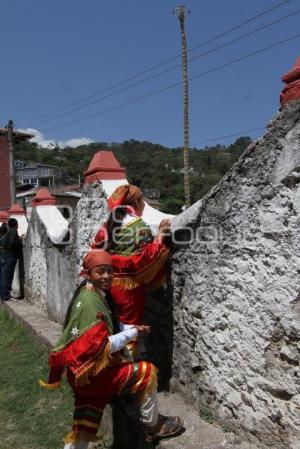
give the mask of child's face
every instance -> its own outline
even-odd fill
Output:
[[[113,277],[113,270],[112,266],[108,265],[100,265],[91,269],[89,273],[89,278],[92,283],[98,288],[102,290],[108,290],[111,288]]]

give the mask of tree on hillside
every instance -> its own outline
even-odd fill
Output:
[[[22,160],[26,163],[33,163],[42,162],[52,165],[57,165],[64,169],[70,178],[70,182],[75,183],[87,168],[94,154],[100,149],[104,149],[113,151],[117,159],[126,170],[128,180],[142,189],[154,189],[160,191],[161,210],[174,214],[180,213],[184,204],[184,187],[182,177],[182,148],[170,148],[148,142],[142,142],[134,140],[128,140],[119,144],[95,143],[74,148],[53,149],[47,148],[40,148],[36,143],[23,142],[16,145],[15,158]],[[217,145],[200,150],[190,149],[190,166],[194,169],[190,174],[190,194],[192,203],[198,200],[212,188],[232,166],[243,152],[251,141],[250,137],[241,137],[228,147]]]

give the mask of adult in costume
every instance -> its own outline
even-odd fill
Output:
[[[183,426],[182,420],[177,417],[165,417],[158,414],[157,403],[157,391],[156,368],[149,362],[129,363],[122,353],[122,349],[128,342],[137,338],[139,333],[144,332],[148,330],[146,326],[124,326],[115,333],[118,324],[114,319],[109,303],[110,299],[105,293],[111,286],[113,275],[111,263],[111,256],[103,250],[92,250],[85,256],[82,274],[86,277],[86,281],[76,290],[67,312],[62,335],[50,355],[49,362],[50,370],[48,382],[39,381],[41,386],[52,389],[60,386],[62,376],[66,370],[68,381],[74,392],[75,404],[72,432],[65,437],[65,449],[86,449],[90,441],[94,441],[100,424],[103,411],[106,405],[113,396],[128,393],[132,393],[137,395],[140,410],[141,419],[149,439],[174,436],[182,430]]]
[[[162,220],[160,225],[158,238],[154,239],[150,228],[141,217],[145,206],[142,193],[137,187],[129,184],[118,187],[108,200],[110,215],[108,220],[99,230],[92,245],[93,248],[105,248],[112,256],[112,262],[114,269],[114,277],[111,292],[114,301],[117,305],[120,321],[125,324],[141,324],[143,320],[147,289],[156,289],[161,286],[165,278],[165,265],[170,251],[164,244],[165,237],[170,228],[170,220]]]

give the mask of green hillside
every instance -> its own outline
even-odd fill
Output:
[[[122,166],[126,168],[128,180],[142,189],[156,189],[160,191],[162,208],[164,212],[179,213],[184,202],[183,183],[183,155],[182,148],[168,148],[158,144],[129,140],[119,144],[115,143],[111,144],[100,142],[73,148],[66,148],[62,149],[58,147],[51,149],[39,148],[37,144],[31,143],[22,143],[17,146],[15,158],[28,162],[40,162],[60,166],[68,173],[70,183],[77,183],[79,177],[88,166],[93,155],[101,149],[112,150]],[[212,147],[207,147],[201,150],[195,149],[190,149],[190,166],[191,200],[195,202],[208,192],[223,176],[237,160],[252,140],[248,137],[241,137],[228,147],[219,145]]]

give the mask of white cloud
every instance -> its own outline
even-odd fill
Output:
[[[85,137],[73,138],[69,139],[65,141],[59,140],[61,141],[56,141],[53,139],[45,139],[42,133],[36,129],[31,128],[28,128],[24,129],[19,129],[19,131],[26,132],[31,133],[29,134],[34,134],[35,137],[31,139],[31,142],[33,142],[37,143],[40,147],[47,148],[52,148],[56,146],[57,145],[61,148],[70,147],[74,148],[83,145],[89,144],[94,142],[94,140]]]
[[[59,141],[58,144],[61,147],[70,147],[74,148],[79,146],[82,145],[87,145],[94,142],[94,140],[84,137],[80,137],[82,138],[74,138],[64,141]]]
[[[18,129],[18,131],[27,132],[36,136],[29,141],[37,143],[40,146],[45,148],[50,147],[50,148],[56,145],[56,144],[55,140],[51,139],[45,139],[42,133],[36,129],[30,128],[28,128],[24,129]]]

